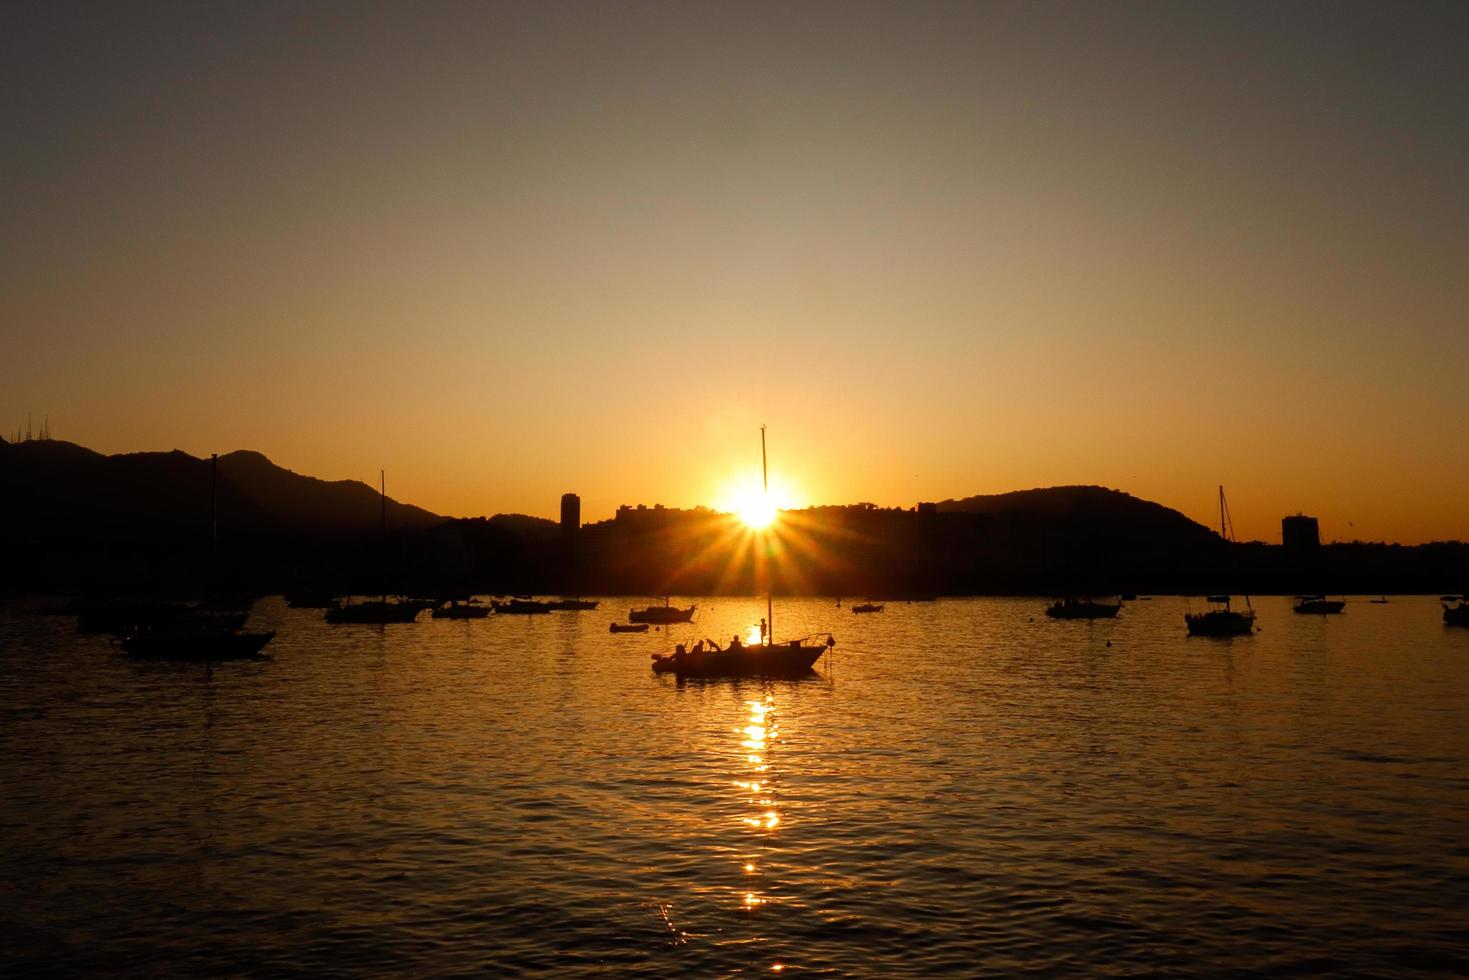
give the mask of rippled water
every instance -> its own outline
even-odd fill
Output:
[[[82,970],[163,973],[727,973],[956,974],[1224,972],[1428,974],[1469,971],[1469,630],[1443,628],[1433,600],[1352,601],[1343,617],[1295,617],[1284,599],[1259,600],[1261,634],[1231,641],[1185,637],[1182,600],[1157,598],[1098,624],[1047,621],[1041,600],[945,600],[859,617],[825,599],[779,602],[778,635],[832,628],[840,642],[810,681],[681,682],[648,670],[666,635],[609,635],[606,624],[630,603],[611,599],[597,612],[381,627],[330,626],[273,598],[258,603],[252,625],[278,629],[271,661],[208,667],[130,663],[65,619],[0,612],[0,898],[5,972]],[[691,635],[727,638],[759,621],[763,601],[707,599]]]

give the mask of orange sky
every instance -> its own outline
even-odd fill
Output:
[[[1216,484],[1225,483],[1241,536],[1278,541],[1280,516],[1300,510],[1320,517],[1326,539],[1469,539],[1463,355],[1469,299],[1469,17],[1459,5],[837,5],[362,5],[63,10],[8,4],[1,24],[5,179],[0,184],[0,421],[49,412],[54,434],[105,451],[258,449],[288,468],[328,478],[370,477],[386,466],[391,495],[446,514],[555,513],[561,492],[579,491],[587,520],[609,516],[619,503],[726,504],[733,484],[758,478],[758,425],[770,424],[772,470],[791,504],[868,501],[886,505],[1068,483],[1108,484],[1213,524]]]

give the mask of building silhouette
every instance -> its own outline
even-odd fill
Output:
[[[1320,547],[1318,519],[1299,514],[1282,518],[1282,543],[1287,554],[1294,555],[1303,555],[1315,553]]]
[[[580,497],[574,493],[564,493],[561,498],[560,525],[563,532],[568,533],[574,533],[579,530],[581,525],[580,516]]]

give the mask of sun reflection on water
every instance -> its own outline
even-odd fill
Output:
[[[768,694],[763,700],[746,702],[747,714],[744,725],[734,728],[750,771],[733,780],[733,785],[741,792],[741,801],[753,809],[740,818],[742,824],[761,838],[760,847],[766,846],[770,836],[781,824],[782,818],[774,789],[768,758],[771,745],[779,736],[779,727],[775,719],[773,697]],[[774,901],[771,895],[747,888],[740,892],[739,904],[742,909],[749,911]],[[740,870],[744,876],[762,876],[755,855],[747,855]]]

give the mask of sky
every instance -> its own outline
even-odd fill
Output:
[[[620,503],[729,506],[759,480],[759,425],[767,425],[776,502],[901,504],[1052,485],[1106,484],[1215,524],[1217,487],[1224,484],[1240,537],[1278,542],[1282,515],[1316,514],[1325,540],[1469,540],[1469,391],[1462,369],[1469,327],[1469,5],[1417,3],[187,3],[10,3],[0,18],[0,431],[49,415],[52,434],[104,452],[257,450],[290,469],[329,479],[388,477],[389,494],[443,514],[557,513],[562,492],[579,492],[585,520],[607,518]]]

